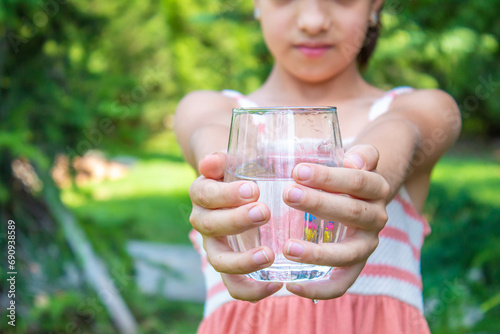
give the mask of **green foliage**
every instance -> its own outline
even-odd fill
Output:
[[[484,0],[444,1],[422,1],[402,2],[398,0],[391,0],[386,2],[382,20],[384,27],[380,41],[368,70],[367,77],[378,86],[385,87],[400,85],[407,85],[419,88],[439,88],[448,92],[455,98],[461,109],[464,119],[464,134],[471,136],[493,137],[498,135],[500,128],[500,64],[496,60],[500,58],[500,23],[497,14],[500,10],[500,2]]]
[[[107,318],[103,306],[99,301],[97,296],[70,291],[60,291],[59,293],[48,295],[44,294],[40,295],[35,306],[30,310],[29,319],[29,325],[26,331],[28,333],[69,333],[73,332],[84,333],[112,333],[114,330],[112,325]]]
[[[427,316],[434,333],[493,332],[499,328],[497,320],[500,315],[499,282],[500,272],[498,266],[500,259],[500,253],[497,246],[500,242],[500,231],[498,227],[500,220],[500,207],[498,191],[500,184],[498,162],[493,160],[454,157],[445,159],[436,167],[426,210],[433,231],[424,244],[422,255],[422,271],[424,279],[424,290],[427,303]]]
[[[183,334],[192,334],[196,333],[198,326],[201,321],[203,312],[203,305],[199,303],[180,301],[172,301],[166,300],[162,295],[154,296],[146,296],[138,291],[134,293],[127,293],[129,299],[132,306],[132,311],[136,315],[137,319],[140,324],[140,329],[139,333],[143,334],[156,333]]]

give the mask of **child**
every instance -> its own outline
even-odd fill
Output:
[[[455,142],[460,130],[460,115],[456,104],[450,96],[440,90],[416,90],[406,87],[385,92],[367,83],[360,74],[375,46],[380,25],[378,17],[384,0],[255,0],[255,16],[260,22],[265,41],[276,62],[263,86],[247,96],[231,91],[216,92],[202,91],[191,93],[180,102],[176,115],[176,133],[186,159],[201,175],[190,187],[193,209],[190,220],[195,230],[190,236],[202,256],[208,291],[204,317],[198,333],[429,333],[423,314],[422,285],[420,273],[420,250],[425,236],[431,231],[421,212],[427,195],[431,170],[443,153]],[[316,244],[290,239],[283,248],[285,256],[294,261],[337,267],[329,279],[289,284],[257,282],[242,275],[270,266],[275,258],[273,252],[265,246],[242,253],[232,252],[225,237],[267,223],[270,217],[269,207],[258,202],[259,190],[255,183],[243,181],[222,183],[228,137],[232,107],[257,106],[336,106],[346,149],[344,168],[335,168],[306,163],[296,165],[293,174],[295,182],[284,191],[283,200],[292,207],[345,224],[349,227],[348,237],[338,244]],[[321,300],[315,305],[310,299]]]

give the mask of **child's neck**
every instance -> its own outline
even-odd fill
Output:
[[[269,76],[264,84],[259,90],[254,93],[268,105],[327,105],[351,99],[360,96],[363,91],[370,90],[371,86],[362,78],[354,63],[354,66],[347,68],[342,72],[335,76],[325,81],[317,83],[310,83],[299,79],[277,65],[274,66]]]

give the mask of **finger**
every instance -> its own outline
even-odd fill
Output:
[[[206,156],[200,160],[198,165],[198,169],[203,176],[213,179],[218,180],[222,180],[224,176],[224,170],[226,159],[226,153],[220,152],[216,152]]]
[[[372,145],[355,145],[346,152],[344,156],[343,163],[344,167],[357,169],[371,171],[376,169],[379,158],[379,153],[377,149]]]
[[[374,234],[358,230],[352,235],[337,243],[327,243],[317,244],[305,241],[294,239],[289,239],[283,247],[283,253],[285,257],[293,261],[304,263],[320,265],[332,267],[344,267],[353,265],[360,262],[364,262],[371,255],[378,245],[378,237]]]
[[[329,279],[313,281],[314,282],[290,283],[286,285],[287,290],[299,296],[311,299],[324,300],[336,298],[340,297],[345,294],[355,281],[361,272],[365,264],[364,262],[348,267],[334,269]]]
[[[269,296],[275,293],[281,289],[284,283],[270,282],[261,282],[253,280],[242,275],[236,275],[222,274],[222,278],[231,296],[236,299],[248,301],[253,302],[260,300]]]
[[[274,261],[275,256],[270,248],[264,246],[252,249],[245,252],[236,252],[231,249],[227,243],[227,237],[209,237],[204,239],[203,245],[207,254],[207,259],[217,272],[229,274],[247,274],[270,266]]]
[[[339,195],[321,191],[299,185],[290,185],[283,191],[283,199],[286,204],[294,208],[311,214],[321,219],[328,221],[337,221],[349,226],[360,228],[366,230],[378,231],[382,229],[388,218],[385,206],[372,202],[358,199],[343,195]]]
[[[253,182],[238,181],[226,183],[210,179],[200,176],[191,185],[189,191],[190,197],[194,204],[211,209],[237,207],[249,203],[254,202],[259,198],[260,192],[258,186]]]
[[[296,182],[312,188],[320,189],[330,193],[344,193],[358,198],[369,199],[384,199],[389,195],[390,187],[385,178],[378,174],[373,172],[334,167],[330,167],[316,164],[301,163],[296,166],[293,171],[293,177]]]
[[[195,205],[190,216],[190,222],[196,230],[200,232],[202,235],[213,236],[235,235],[251,229],[256,228],[268,222],[271,215],[268,207],[262,203],[251,203],[236,208],[216,210],[211,210]]]

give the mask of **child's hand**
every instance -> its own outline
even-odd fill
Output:
[[[283,286],[279,283],[264,283],[251,280],[241,274],[246,274],[270,266],[274,260],[274,254],[269,247],[260,247],[243,253],[235,252],[228,246],[227,235],[238,234],[246,230],[260,226],[268,222],[270,218],[270,211],[265,204],[256,202],[259,197],[259,188],[254,182],[241,181],[228,183],[223,183],[224,167],[226,157],[225,153],[214,153],[201,160],[199,164],[199,170],[202,175],[193,182],[189,191],[193,205],[193,209],[190,219],[192,225],[203,237],[203,245],[206,251],[208,260],[217,271],[221,273],[226,286],[233,297],[240,300],[256,301],[266,297],[276,292]]]
[[[344,241],[339,244],[323,244],[319,245],[297,240],[289,240],[284,247],[284,255],[295,261],[338,267],[329,280],[287,285],[288,289],[295,294],[312,299],[329,299],[341,296],[355,281],[369,256],[375,249],[378,243],[378,234],[385,224],[387,217],[385,209],[387,198],[389,194],[389,186],[383,177],[373,172],[378,162],[378,152],[371,145],[356,146],[347,153],[344,162],[345,168],[334,168],[313,164],[300,164],[294,170],[294,178],[297,184],[286,189],[283,195],[286,204],[330,221],[339,221],[350,227]],[[265,246],[243,253],[234,252],[228,245],[226,236],[239,233],[251,228],[267,223],[271,214],[265,204],[256,202],[259,196],[259,190],[255,183],[242,181],[230,183],[223,183],[225,155],[220,152],[209,156],[200,161],[199,170],[202,175],[193,184],[190,189],[190,196],[193,203],[193,210],[190,220],[195,229],[202,234],[208,260],[216,270],[222,273],[223,280],[231,295],[237,299],[255,301],[265,298],[281,289],[282,283],[266,283],[254,281],[238,274],[245,274],[270,266],[274,260],[274,253]],[[297,202],[290,201],[297,191],[291,189],[299,189],[303,191],[303,198]],[[304,247],[301,255],[297,256],[287,255],[286,251],[300,249],[300,244]],[[305,165],[311,167],[311,179],[303,180]],[[361,160],[352,159],[354,155],[360,156]],[[263,212],[264,220],[258,215],[259,211]]]
[[[283,195],[285,203],[294,208],[308,212],[317,217],[330,221],[341,222],[349,227],[345,239],[339,243],[315,244],[299,240],[289,240],[284,246],[284,256],[298,262],[336,267],[329,280],[287,284],[287,289],[294,294],[312,299],[330,299],[342,296],[358,277],[368,258],[378,245],[378,234],[385,225],[387,219],[386,206],[391,189],[385,178],[374,172],[379,158],[378,151],[371,145],[358,145],[348,151],[344,160],[344,168],[332,168],[314,164],[298,164],[292,173],[297,184],[286,188]]]

